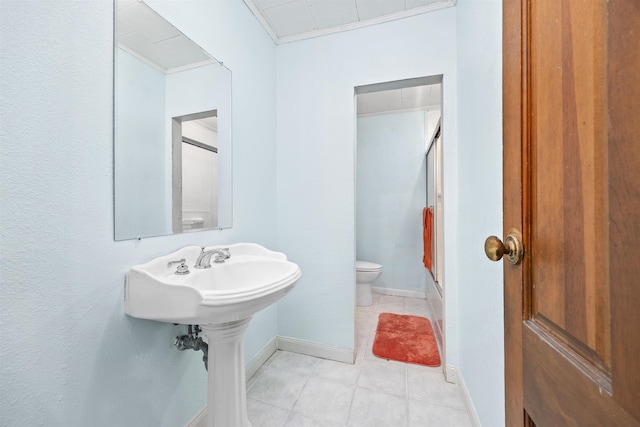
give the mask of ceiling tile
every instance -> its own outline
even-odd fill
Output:
[[[429,109],[429,107],[435,107],[441,105],[440,92],[441,84],[434,84],[390,90],[366,93],[357,95],[357,114],[360,115],[384,113],[403,110],[420,109]]]
[[[183,36],[167,40],[157,44],[158,48],[164,50],[166,59],[164,65],[166,69],[170,69],[195,63],[211,61],[211,57],[197,45],[187,38]]]
[[[314,20],[318,29],[322,29],[341,26],[349,24],[358,21],[358,17],[357,10],[354,3],[354,7],[351,9],[346,9],[327,13],[323,14],[314,14]]]
[[[172,68],[185,66],[189,64],[199,64],[213,60],[208,54],[169,23],[143,3],[136,1],[132,6],[130,1],[125,3],[129,6],[125,7],[118,0],[117,35],[118,45],[132,52],[166,72]]]
[[[356,0],[307,0],[306,2],[309,6],[311,11],[314,16],[319,15],[329,14],[333,14],[349,10],[356,10]]]
[[[316,30],[315,24],[305,1],[303,0],[296,1],[284,4],[267,9],[264,12],[272,28],[278,37],[284,37],[292,35]]]
[[[430,100],[436,104],[437,104],[441,103],[442,97],[442,87],[441,83],[436,85],[432,85],[431,88],[430,96]]]
[[[400,90],[402,99],[408,100],[409,99],[414,99],[420,97],[421,93],[425,91],[426,86],[416,86],[418,87],[414,87],[404,88]]]
[[[442,0],[406,0],[405,5],[405,7],[407,10],[418,7],[422,7],[430,5],[436,3],[440,2]]]
[[[402,93],[402,99],[408,101],[413,101],[416,107],[437,105],[441,102],[439,91],[433,89],[441,86],[437,85],[420,86],[401,89]]]
[[[273,7],[278,6],[296,1],[297,0],[254,0],[256,5],[257,6],[261,9],[267,9]]]
[[[358,95],[357,115],[370,114],[388,110],[388,103],[383,99],[378,100],[362,99],[359,98],[365,95]]]
[[[122,10],[122,15],[119,15],[118,20],[122,19],[126,22],[135,22],[136,31],[147,37],[150,41],[155,42],[162,41],[181,34],[177,29],[143,3],[139,3],[136,5]]]
[[[410,87],[402,89],[402,99],[409,100],[413,100],[419,105],[428,105],[437,104],[441,101],[435,97],[431,97],[431,93],[435,85],[431,85],[429,86],[418,86]],[[436,100],[436,103],[431,101]]]
[[[277,44],[285,43],[349,29],[375,24],[386,21],[454,6],[457,0],[243,0],[266,29]]]
[[[404,0],[356,0],[359,18],[361,21],[378,17],[384,15],[400,12],[405,10],[404,5]]]

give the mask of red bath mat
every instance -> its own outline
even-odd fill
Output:
[[[440,358],[431,323],[428,319],[416,316],[387,313],[380,314],[372,351],[374,355],[381,358],[428,366],[440,366]]]

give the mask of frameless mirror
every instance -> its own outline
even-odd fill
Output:
[[[202,49],[146,4],[137,0],[115,0],[114,91],[114,197],[115,241],[210,229],[230,228],[232,224],[232,170],[231,115],[231,72],[212,56]]]

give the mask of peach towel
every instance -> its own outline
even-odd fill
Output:
[[[423,261],[425,268],[432,272],[432,238],[433,216],[433,209],[430,207],[425,207],[423,210],[423,228],[424,250]]]

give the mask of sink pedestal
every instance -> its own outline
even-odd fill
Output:
[[[246,376],[244,362],[243,335],[253,315],[286,295],[302,275],[300,269],[295,263],[289,262],[286,255],[252,243],[239,243],[225,247],[211,247],[203,252],[200,246],[188,246],[172,253],[132,267],[127,272],[125,284],[125,313],[132,317],[185,325],[200,325],[208,343],[207,427],[251,427],[247,414],[246,395]],[[200,264],[207,254],[212,254],[217,252],[226,254],[225,261],[205,268],[192,270],[189,274],[182,274],[186,265]],[[175,260],[181,260],[180,266],[174,267]]]
[[[246,397],[246,378],[244,360],[243,335],[249,324],[251,317],[241,320],[218,324],[200,325],[208,341],[208,366],[207,427],[251,427],[247,414]]]

